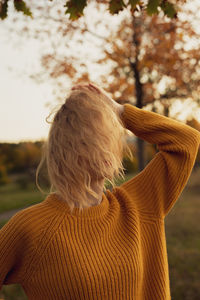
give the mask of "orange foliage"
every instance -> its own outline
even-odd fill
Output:
[[[132,64],[136,65],[142,87],[143,97],[143,106],[156,100],[162,100],[162,104],[165,105],[164,100],[172,99],[176,98],[185,99],[190,96],[195,100],[199,98],[200,53],[198,49],[186,49],[185,38],[191,39],[199,36],[192,28],[190,21],[174,20],[166,21],[158,15],[151,18],[146,14],[142,12],[133,18],[125,18],[117,31],[108,38],[109,44],[109,51],[105,51],[104,58],[97,62],[105,64],[112,60],[114,66],[109,75],[113,79],[111,83],[107,84],[108,73],[106,76],[102,75],[101,79],[107,90],[115,96],[114,91],[118,91],[118,95],[115,99],[121,102],[127,99],[132,101],[136,101],[137,95],[135,95],[135,75],[133,71]],[[164,87],[160,91],[159,86],[165,80]],[[168,100],[165,104],[168,105]]]

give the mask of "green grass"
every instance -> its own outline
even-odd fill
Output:
[[[200,300],[200,286],[199,282],[200,266],[200,224],[199,220],[200,202],[198,189],[193,187],[187,187],[172,210],[166,218],[165,224],[166,232],[169,267],[172,299],[196,300]]]
[[[0,187],[0,213],[20,208],[23,208],[30,205],[36,204],[42,201],[45,197],[37,188],[34,183],[30,183],[27,188],[22,190],[17,183],[13,182]],[[129,174],[126,176],[126,180],[127,180],[134,176],[133,174]],[[117,185],[121,184],[124,180],[121,179],[116,181]],[[110,183],[106,183],[106,188],[110,188]]]
[[[115,180],[115,184],[118,186],[122,184],[123,182],[127,181],[136,175],[136,173],[129,173],[131,174],[126,174],[125,176],[125,180],[122,179],[122,178]],[[112,188],[111,187],[111,184],[110,183],[106,181],[105,183],[105,187],[108,189]]]
[[[27,189],[22,190],[16,183],[11,183],[4,186],[0,186],[0,213],[11,210],[26,207],[26,206],[35,204],[39,202],[46,197],[44,196],[46,195],[42,195],[40,191],[36,188],[34,184],[32,183],[28,185]]]
[[[5,286],[5,284],[0,292],[0,299],[11,300],[28,300],[27,296],[25,294],[23,289],[20,285],[14,284],[15,285],[11,285]]]
[[[167,244],[168,259],[169,263],[170,284],[172,300],[200,300],[200,287],[199,283],[200,265],[200,224],[199,220],[200,202],[200,182],[199,178],[200,170],[198,172],[193,174],[187,186],[165,220],[165,224]],[[17,201],[16,199],[24,199],[24,201],[18,203],[28,205],[31,198],[35,201],[41,201],[38,199],[44,198],[44,196],[36,197],[40,193],[30,189],[26,191],[17,190],[16,186],[10,187],[4,193],[4,197],[7,197],[9,204],[7,207],[13,207],[12,202]],[[0,294],[0,299],[3,298],[6,300],[27,300],[27,299],[22,289],[19,285],[11,285],[7,286],[4,286]],[[133,177],[133,173],[126,177],[127,180]],[[2,190],[0,190],[1,199],[3,199]],[[122,184],[122,181],[117,183],[118,184]]]
[[[0,228],[4,226],[7,222],[7,220],[3,220],[5,221],[0,221]]]

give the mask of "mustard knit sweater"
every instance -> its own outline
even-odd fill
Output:
[[[125,104],[122,117],[125,127],[144,140],[157,145],[159,151],[145,169],[127,182],[102,195],[102,201],[100,205],[84,209],[79,217],[77,207],[71,216],[68,205],[57,198],[55,193],[49,195],[41,203],[22,210],[13,216],[10,220],[0,231],[0,288],[5,284],[20,283],[30,300],[68,300],[72,299],[125,300],[171,300],[168,267],[164,219],[175,203],[187,182],[194,164],[200,141],[200,133],[188,126],[179,122],[152,112],[139,109],[129,104]]]

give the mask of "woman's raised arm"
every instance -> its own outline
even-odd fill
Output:
[[[142,172],[120,186],[135,202],[137,206],[143,213],[160,217],[165,217],[166,215],[175,203],[186,184],[191,173],[199,147],[200,139],[200,133],[196,130],[187,125],[164,116],[137,108],[129,104],[125,104],[121,117],[125,127],[135,134],[137,136],[152,144],[156,144],[159,151]]]

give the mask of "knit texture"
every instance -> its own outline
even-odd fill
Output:
[[[124,104],[124,111],[121,116],[125,127],[144,140],[157,145],[159,151],[143,171],[122,185],[104,193],[100,205],[86,208],[80,213],[77,207],[71,216],[66,202],[60,200],[55,193],[49,194],[41,203],[22,210],[13,216],[10,220],[0,231],[0,285],[17,283],[21,284],[29,300],[68,300],[72,299],[111,300],[166,300],[171,299],[164,220],[180,195],[191,173],[197,153],[200,141],[200,136],[199,132],[186,125],[155,113],[139,109],[129,104]]]

